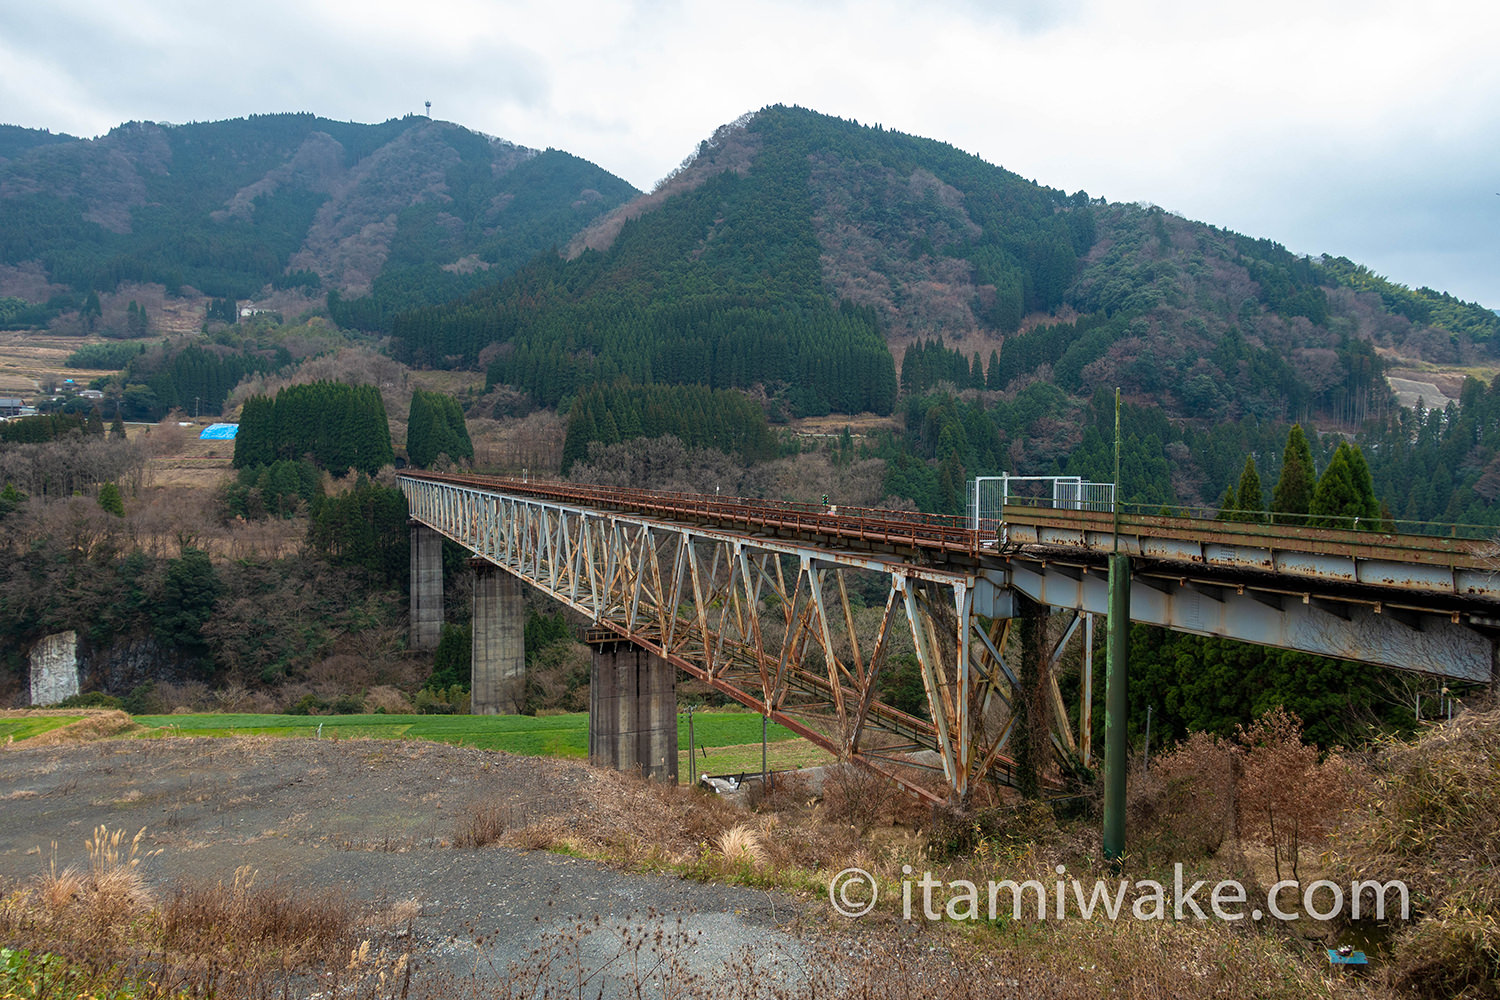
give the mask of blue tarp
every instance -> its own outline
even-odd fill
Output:
[[[238,423],[215,423],[204,429],[200,435],[200,440],[234,440],[238,429]]]

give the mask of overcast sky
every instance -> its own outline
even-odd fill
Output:
[[[1488,0],[1414,2],[1286,0],[1231,4],[1200,0],[924,0],[571,3],[560,0],[256,0],[0,0],[0,122],[93,137],[129,119],[179,123],[291,110],[368,123],[423,112],[529,146],[567,149],[648,190],[719,125],[770,103],[786,103],[942,140],[1052,187],[1125,201],[1150,202],[1192,218],[1278,241],[1297,252],[1343,254],[1402,284],[1432,286],[1497,309],[1500,300],[1500,5]]]

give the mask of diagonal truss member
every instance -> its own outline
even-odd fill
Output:
[[[593,620],[843,759],[858,761],[932,801],[963,801],[982,778],[1014,784],[1016,763],[1010,751],[1019,681],[1005,656],[1014,596],[976,568],[916,565],[902,558],[676,522],[639,513],[615,512],[551,499],[402,476],[412,516]],[[1091,616],[1074,612],[1060,640],[1045,652],[1045,682],[1039,686],[1054,722],[1051,740],[1057,755],[1090,764],[1091,658],[1085,654],[1076,734],[1055,675],[1064,644],[1078,634],[1091,652]],[[925,692],[926,714],[896,707],[891,691],[895,656],[915,665]]]

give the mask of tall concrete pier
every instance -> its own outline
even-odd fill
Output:
[[[410,549],[410,648],[418,650],[434,650],[439,643],[444,619],[442,559],[442,534],[416,520],[411,520]]]
[[[674,783],[678,780],[678,747],[675,686],[676,667],[629,641],[594,643],[591,679],[589,738],[590,762],[623,771],[637,771],[656,780]]]
[[[520,583],[511,573],[501,570],[488,560],[475,559],[470,562],[473,573],[473,599],[471,679],[471,712],[476,715],[519,714],[524,697],[525,671],[524,629],[525,612]]]

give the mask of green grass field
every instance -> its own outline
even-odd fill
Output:
[[[308,738],[331,738],[368,738],[423,739],[534,756],[587,757],[587,713],[539,717],[514,716],[376,715],[305,716],[238,714],[201,714],[134,717],[134,721],[149,728],[144,738],[163,735],[194,736],[267,735]],[[709,759],[700,761],[716,773],[729,756],[721,752],[717,761],[713,749],[755,744],[753,769],[758,770],[761,717],[747,712],[697,712],[693,715],[697,746],[708,747]],[[796,739],[795,734],[778,725],[771,725],[767,740],[779,743]],[[680,747],[686,749],[688,739],[686,713],[680,713],[678,721]],[[733,770],[747,769],[735,762]],[[53,721],[24,719],[16,722]]]
[[[4,743],[9,738],[18,742],[77,721],[84,716],[57,715],[0,719],[0,743]]]
[[[756,742],[739,745],[716,745],[698,749],[693,773],[703,775],[759,774],[762,762],[762,749],[757,735]],[[768,770],[780,771],[834,763],[835,757],[811,743],[798,739],[768,742],[766,757]],[[685,740],[679,752],[679,781],[688,782],[690,773]]]

